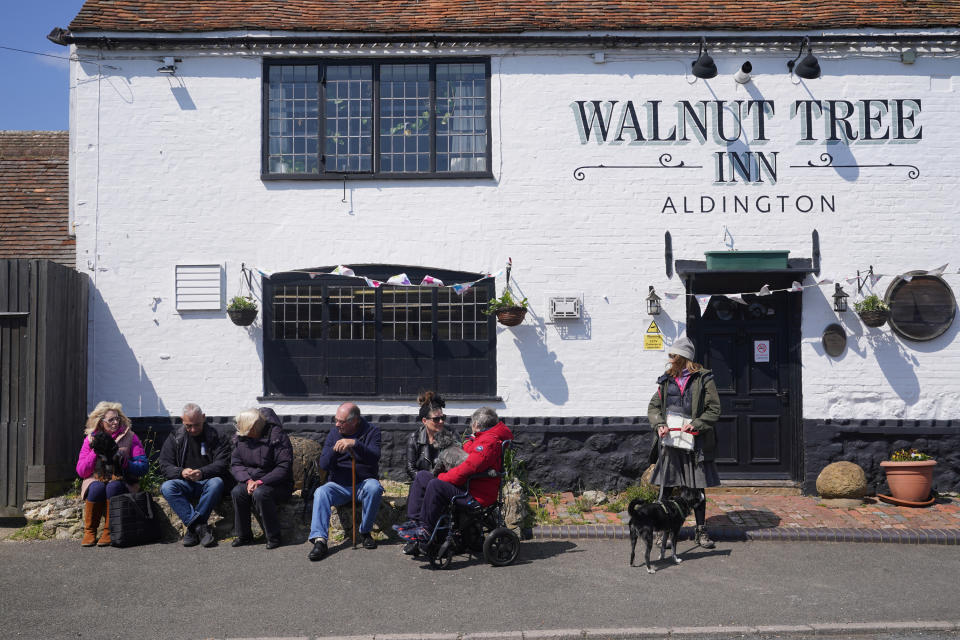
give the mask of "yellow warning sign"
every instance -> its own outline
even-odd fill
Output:
[[[646,334],[644,337],[644,350],[655,350],[662,351],[664,348],[664,342],[662,334]]]
[[[655,321],[652,321],[646,331],[647,334],[658,334],[662,333],[659,328]]]

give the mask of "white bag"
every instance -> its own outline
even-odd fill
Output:
[[[683,425],[688,423],[690,419],[685,417],[677,413],[667,412],[667,421],[668,433],[664,438],[664,446],[685,450],[692,451],[694,447],[694,433],[682,432]]]

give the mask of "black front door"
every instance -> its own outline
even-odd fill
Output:
[[[699,361],[713,371],[722,406],[721,417],[717,425],[718,447],[716,461],[721,477],[729,479],[789,479],[795,475],[799,454],[797,450],[798,412],[790,410],[798,402],[799,380],[798,344],[791,347],[791,342],[798,340],[799,331],[791,331],[791,318],[800,316],[791,306],[797,305],[800,294],[781,292],[766,296],[743,295],[746,305],[721,295],[711,296],[702,316],[691,325]]]

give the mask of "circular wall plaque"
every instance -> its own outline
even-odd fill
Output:
[[[847,336],[842,326],[835,323],[826,327],[822,335],[822,344],[827,354],[833,357],[838,357],[844,352],[847,342]]]
[[[940,277],[927,274],[923,271],[914,271],[895,278],[888,288],[885,298],[890,308],[889,323],[894,332],[905,338],[916,341],[924,341],[931,340],[943,334],[952,324],[956,315],[956,301],[950,286]]]

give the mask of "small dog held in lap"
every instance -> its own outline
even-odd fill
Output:
[[[96,459],[94,471],[94,476],[104,482],[118,479],[122,479],[123,472],[120,458],[118,454],[118,447],[114,439],[107,433],[100,431],[93,436],[91,446],[96,455]]]
[[[434,445],[439,451],[439,452],[432,471],[435,476],[445,471],[448,471],[462,463],[468,456],[455,436],[450,431],[444,430],[439,432],[435,436]]]
[[[683,487],[680,491],[680,495],[660,502],[647,503],[639,499],[632,500],[628,507],[631,547],[630,566],[634,566],[635,550],[638,538],[642,538],[645,545],[644,555],[647,572],[653,574],[656,570],[650,564],[650,554],[655,530],[663,532],[660,550],[659,561],[664,558],[665,550],[669,542],[673,552],[674,562],[678,564],[683,560],[677,555],[677,537],[683,523],[695,507],[705,500],[701,490]]]

